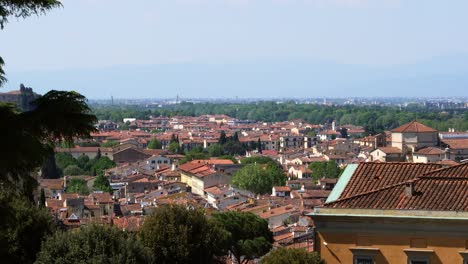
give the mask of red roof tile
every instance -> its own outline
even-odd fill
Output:
[[[361,193],[367,192],[409,180],[428,172],[438,169],[442,167],[440,164],[425,163],[380,163],[368,162],[366,163],[360,163],[354,172],[340,197],[341,198],[349,197]]]
[[[432,128],[422,124],[416,121],[412,121],[412,122],[405,124],[399,127],[394,129],[392,132],[401,133],[416,132],[420,133],[425,132],[438,132],[438,131]]]

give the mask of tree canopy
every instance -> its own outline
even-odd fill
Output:
[[[328,178],[336,178],[340,175],[341,171],[341,170],[338,166],[335,161],[331,160],[330,161],[324,162],[313,162],[309,165],[309,169],[312,171],[311,176],[313,179],[317,180],[323,177]]]
[[[92,176],[100,175],[104,175],[105,170],[116,166],[115,162],[104,156],[99,157],[97,156],[91,160],[87,155],[83,155],[75,159],[70,153],[56,153],[55,156],[56,164],[58,169],[62,175],[94,175]],[[73,172],[78,171],[76,168],[77,166],[83,172],[80,174],[68,174],[66,169],[73,166]]]
[[[33,263],[37,252],[39,251],[41,242],[46,235],[51,233],[54,229],[54,225],[50,214],[47,210],[38,208],[32,203],[26,199],[10,192],[6,191],[0,191],[0,258],[2,263]]]
[[[88,195],[89,193],[90,192],[86,182],[84,179],[77,178],[73,178],[68,181],[67,186],[65,190],[65,192],[70,193],[78,193],[82,195]]]
[[[101,145],[103,147],[108,147],[110,148],[116,146],[120,144],[118,141],[110,140],[106,142]]]
[[[154,263],[148,250],[139,243],[131,234],[121,231],[114,227],[98,225],[91,225],[83,227],[76,231],[70,232],[57,232],[45,240],[38,255],[36,263],[40,264],[57,263],[100,263],[104,264],[121,263],[133,264],[140,263]]]
[[[254,120],[266,122],[279,122],[296,119],[301,119],[308,123],[315,124],[322,124],[329,123],[333,120],[342,125],[349,124],[365,127],[367,133],[374,134],[395,128],[416,119],[422,123],[440,131],[445,131],[449,128],[454,128],[460,131],[468,131],[468,119],[465,118],[467,111],[462,109],[427,109],[423,107],[416,107],[409,105],[405,107],[395,106],[383,106],[335,105],[305,104],[293,102],[285,102],[280,104],[271,101],[251,103],[191,103],[185,102],[175,105],[170,105],[149,109],[145,106],[95,106],[92,111],[101,119],[111,119],[116,116],[116,121],[121,121],[117,116],[125,116],[129,114],[133,116],[137,114],[143,115],[147,118],[151,116],[197,116],[207,114],[225,114],[241,120]],[[308,135],[315,135],[312,129]]]
[[[93,184],[93,188],[96,190],[111,193],[112,195],[112,189],[110,185],[109,181],[105,176],[101,175],[100,175],[96,177]]]
[[[232,184],[237,187],[243,189],[248,190],[256,194],[264,194],[271,193],[273,186],[281,186],[285,185],[286,181],[286,177],[283,172],[276,165],[270,164],[266,165],[252,164],[248,164],[241,169],[235,173],[231,180]]]
[[[147,217],[139,233],[141,240],[145,246],[149,247],[155,259],[160,263],[175,263],[211,263],[215,261],[217,256],[221,256],[225,255],[226,244],[229,234],[224,229],[214,222],[207,219],[202,209],[187,209],[186,207],[177,205],[168,205],[157,208],[151,216]]]
[[[80,175],[84,175],[85,173],[85,171],[76,165],[69,165],[63,170],[63,174],[66,175],[75,176]]]
[[[279,248],[272,251],[268,254],[262,259],[261,264],[324,264],[324,260],[323,262],[317,252],[308,252],[304,249],[296,248]]]
[[[230,233],[229,246],[229,250],[239,264],[248,262],[248,261],[264,255],[272,248],[273,236],[270,230],[269,230],[267,221],[251,213],[239,212],[230,211],[232,212],[216,213],[212,215],[214,221],[218,222],[222,227]]]
[[[13,106],[2,104],[0,107],[0,116],[3,122],[9,123],[10,129],[4,129],[0,130],[0,137],[10,139],[4,141],[4,150],[0,156],[0,182],[11,185],[15,185],[15,189],[21,190],[26,194],[30,194],[35,185],[35,181],[31,176],[31,172],[42,165],[51,151],[56,141],[67,140],[71,140],[76,137],[88,137],[90,132],[95,131],[94,124],[97,120],[95,116],[90,113],[84,96],[74,92],[51,91],[34,101],[35,109],[27,112],[19,112]]]
[[[148,149],[162,149],[162,146],[161,142],[154,138],[150,140],[147,146]]]
[[[275,164],[276,162],[272,159],[270,157],[264,156],[255,156],[251,157],[243,158],[241,161],[242,164]]]

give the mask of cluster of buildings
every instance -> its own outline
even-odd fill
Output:
[[[105,171],[114,193],[93,193],[86,195],[65,192],[67,182],[74,177],[79,177],[92,186],[94,176],[70,176],[61,179],[40,181],[40,185],[46,192],[46,206],[50,209],[57,221],[70,228],[93,222],[104,223],[135,232],[142,224],[146,215],[159,206],[173,204],[205,208],[207,212],[218,211],[234,211],[251,212],[266,220],[273,234],[276,247],[294,247],[319,252],[328,263],[399,263],[403,262],[412,263],[466,263],[468,254],[468,163],[462,163],[468,156],[468,132],[440,132],[414,121],[382,134],[365,136],[364,128],[350,125],[338,126],[333,122],[329,124],[308,124],[300,120],[276,123],[267,123],[233,119],[224,115],[205,115],[198,117],[159,117],[148,120],[130,120],[132,130],[120,131],[117,126],[105,121],[100,123],[105,128],[91,135],[92,141],[100,144],[110,141],[119,142],[113,147],[85,147],[59,148],[55,151],[69,153],[75,157],[86,155],[92,158],[99,154],[114,160],[118,166]],[[286,185],[273,187],[269,195],[257,195],[230,185],[232,176],[243,167],[242,158],[266,155],[277,162],[284,172]],[[207,160],[194,160],[181,164],[184,155],[170,152],[168,146],[176,138],[180,148],[188,150],[198,147],[206,150],[218,141],[222,132],[228,136],[237,134],[241,143],[252,147],[242,156],[236,156],[235,160],[213,157]],[[321,177],[313,178],[309,163],[331,161],[344,170],[339,179]],[[162,149],[147,149],[147,145],[153,138],[161,142]]]

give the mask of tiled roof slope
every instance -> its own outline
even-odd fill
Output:
[[[422,124],[416,121],[412,121],[412,122],[405,124],[399,127],[392,130],[392,132],[400,133],[411,132],[420,132],[418,133],[425,132],[438,132],[438,131],[432,128]]]
[[[422,177],[417,179],[413,182],[415,190],[415,194],[411,196],[405,194],[405,183],[402,183],[350,197],[338,200],[334,202],[326,204],[325,207],[332,208],[374,209],[395,209],[418,210],[455,211],[468,211],[468,178],[442,178]]]
[[[352,196],[360,193],[364,193],[409,180],[428,172],[433,171],[442,167],[440,164],[422,163],[379,163],[367,162],[365,163],[360,163],[350,179],[346,187],[340,195],[340,199],[343,198]]]
[[[423,175],[412,180],[405,181],[348,197],[326,204],[325,207],[332,208],[372,209],[394,209],[417,210],[454,211],[468,211],[468,162],[460,165],[437,170]],[[414,191],[412,195],[407,195],[405,189],[407,184],[413,184]]]
[[[442,177],[447,178],[445,177],[458,178],[468,178],[468,162],[466,162],[461,164],[454,166],[442,169],[440,169],[429,172],[423,174],[423,177]]]

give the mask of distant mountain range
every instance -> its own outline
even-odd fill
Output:
[[[107,68],[25,72],[15,73],[7,72],[9,80],[4,90],[18,89],[20,82],[40,93],[52,89],[76,90],[90,98],[108,98],[112,95],[117,98],[165,98],[179,96],[183,98],[202,98],[267,97],[327,97],[406,96],[412,97],[437,96],[468,96],[468,56],[453,56],[433,59],[423,63],[386,66],[351,65],[334,63],[292,60],[288,61],[269,61],[221,64],[178,64],[135,66],[120,66]]]

